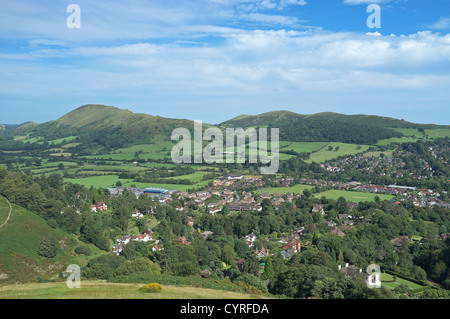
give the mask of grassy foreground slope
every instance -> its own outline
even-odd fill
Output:
[[[24,282],[35,281],[39,278],[46,279],[52,279],[57,277],[59,273],[65,270],[69,264],[75,263],[81,266],[86,265],[88,256],[74,254],[74,249],[81,243],[75,236],[69,235],[58,229],[54,229],[47,225],[45,220],[33,213],[12,203],[12,212],[9,220],[0,230],[0,274],[4,279],[0,279],[0,283],[9,282]],[[58,254],[53,258],[46,258],[38,255],[37,251],[41,242],[45,238],[52,238],[56,240],[59,246]],[[88,257],[90,258],[103,254],[99,249],[89,244],[92,254]],[[1,216],[5,216],[2,212]]]
[[[193,287],[184,287],[165,285],[160,293],[144,293],[137,290],[144,284],[130,283],[108,283],[104,281],[81,281],[81,288],[68,288],[65,282],[39,283],[28,283],[30,284],[0,286],[0,299],[31,299],[35,298],[44,299],[188,299],[240,299],[267,298],[248,294],[227,291]]]

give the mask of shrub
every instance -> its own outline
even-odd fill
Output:
[[[80,254],[87,255],[85,256],[90,256],[91,252],[90,247],[84,245],[80,245],[76,247],[74,251],[76,252],[74,253]]]
[[[58,227],[58,224],[56,220],[54,219],[49,219],[47,223],[47,225],[55,229]]]
[[[156,274],[157,275],[161,273],[161,269],[159,265],[145,258],[138,258],[132,261],[127,261],[121,264],[115,271],[115,275],[118,276],[125,276],[133,273],[142,271],[146,271],[152,274]]]
[[[150,293],[158,293],[162,291],[162,285],[161,285],[157,283],[152,283],[145,285],[139,289],[141,292]]]
[[[58,252],[58,246],[56,240],[55,240],[51,238],[46,238],[41,241],[41,242],[37,251],[37,254],[43,257],[50,258],[52,258],[56,256]]]
[[[269,292],[268,291],[267,287],[261,279],[253,275],[249,274],[242,274],[235,279],[234,282],[241,282],[247,286],[252,286],[252,287],[265,293]]]
[[[83,273],[86,278],[108,279],[112,277],[116,269],[124,262],[124,258],[111,254],[104,255],[91,259],[88,263],[88,265],[84,268]]]

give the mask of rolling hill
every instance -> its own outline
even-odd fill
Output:
[[[218,124],[221,126],[228,127],[240,127],[263,126],[269,125],[274,126],[297,122],[300,120],[325,120],[345,122],[360,125],[366,125],[390,128],[421,128],[425,129],[450,128],[450,126],[441,126],[433,124],[421,124],[413,123],[398,119],[373,115],[365,115],[361,114],[353,115],[348,115],[331,112],[325,112],[307,115],[297,113],[289,111],[275,111],[271,112],[268,112],[257,115],[242,115]]]
[[[381,140],[386,140],[404,137],[406,132],[415,132],[422,135],[419,131],[441,129],[448,130],[450,126],[442,126],[431,124],[418,124],[392,118],[370,115],[347,115],[329,112],[320,113],[308,115],[299,114],[288,111],[275,111],[260,114],[255,116],[247,115],[237,117],[219,124],[222,127],[271,127],[280,129],[280,139],[284,141],[301,142],[319,142],[323,141],[334,142],[364,144],[374,144]]]
[[[80,107],[56,120],[40,124],[29,122],[13,129],[8,129],[9,133],[3,136],[2,140],[6,142],[1,145],[0,149],[11,151],[22,150],[21,145],[25,145],[27,149],[42,149],[54,147],[61,144],[66,139],[75,149],[65,155],[69,156],[74,152],[79,155],[108,154],[116,150],[142,144],[163,144],[166,149],[172,132],[175,128],[182,127],[193,131],[193,121],[185,119],[173,119],[133,112],[111,106],[89,104]],[[230,127],[265,127],[280,128],[280,140],[291,142],[334,142],[338,143],[375,144],[382,140],[392,140],[402,138],[411,134],[419,136],[423,136],[426,129],[428,134],[446,134],[450,130],[450,126],[442,126],[430,124],[418,124],[392,118],[370,115],[347,115],[329,112],[306,115],[296,113],[289,111],[274,111],[256,115],[241,115],[219,124],[222,129]],[[203,124],[204,130],[211,125]],[[6,138],[8,134],[10,141]]]
[[[136,113],[111,106],[99,105],[84,105],[67,114],[56,120],[40,124],[28,123],[17,128],[14,132],[15,135],[26,135],[32,138],[41,138],[47,141],[61,139],[67,137],[77,137],[71,142],[82,143],[85,147],[80,149],[82,153],[89,153],[93,149],[103,148],[108,150],[121,148],[142,143],[150,143],[153,139],[164,140],[170,140],[171,131],[178,127],[184,127],[190,129],[193,127],[193,122],[189,120],[179,119],[170,119],[146,114]]]

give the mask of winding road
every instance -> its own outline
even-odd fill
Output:
[[[7,219],[6,220],[3,224],[0,225],[0,229],[1,228],[9,221],[11,215],[12,209],[12,207],[9,201],[6,197],[2,197],[8,202],[10,208]]]

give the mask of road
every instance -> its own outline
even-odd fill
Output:
[[[1,228],[9,221],[11,214],[12,211],[12,207],[8,199],[4,197],[4,198],[8,203],[10,208],[7,219],[6,220],[3,224],[0,225],[0,229]]]

